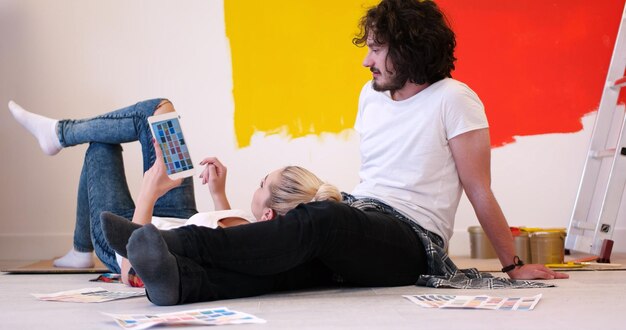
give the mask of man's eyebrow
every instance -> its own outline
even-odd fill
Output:
[[[377,41],[372,39],[368,39],[366,42],[366,45],[369,47],[379,47],[383,46],[383,44],[378,42]]]

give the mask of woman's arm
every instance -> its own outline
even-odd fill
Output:
[[[462,134],[451,139],[449,143],[461,182],[467,196],[473,207],[477,217],[486,234],[493,245],[500,261],[503,266],[507,266],[513,263],[515,252],[512,235],[504,215],[491,189],[491,178],[490,167],[491,149],[488,129],[479,129]],[[528,264],[521,267],[517,267],[507,273],[512,279],[542,279],[567,278],[567,274],[557,273],[541,265]]]
[[[207,165],[199,177],[202,179],[202,184],[208,184],[214,204],[214,208],[216,211],[225,210],[230,210],[231,208],[225,192],[225,188],[227,173],[227,168],[215,157],[207,157],[201,161],[200,165]]]
[[[152,167],[144,173],[139,195],[136,202],[135,211],[131,222],[143,225],[151,222],[154,206],[159,197],[160,197],[170,190],[180,185],[183,179],[172,180],[168,177],[167,172],[163,158],[162,152],[158,144],[153,138],[153,144],[155,152],[156,158]],[[122,282],[129,285],[128,276],[128,272],[131,266],[127,259],[123,259],[121,269]]]

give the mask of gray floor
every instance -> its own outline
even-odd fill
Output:
[[[144,298],[138,298],[93,304],[86,304],[37,301],[30,293],[48,293],[97,286],[112,290],[125,290],[130,289],[118,284],[96,283],[88,282],[96,275],[90,274],[62,275],[30,275],[0,274],[0,329],[121,329],[113,320],[99,312],[122,313],[160,313],[212,307],[224,307],[248,313],[267,320],[267,324],[231,325],[228,329],[398,329],[573,329],[626,329],[626,271],[571,271],[570,279],[556,281],[557,288],[512,290],[468,290],[436,289],[412,286],[391,288],[352,288],[332,290],[320,290],[267,295],[258,297],[170,307],[156,307]],[[404,299],[401,295],[426,293],[466,295],[483,294],[510,297],[543,294],[543,298],[533,311],[435,310],[422,308]]]

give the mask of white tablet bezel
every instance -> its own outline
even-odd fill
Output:
[[[170,112],[161,114],[148,117],[147,119],[153,138],[157,141],[162,152],[163,152],[162,144],[157,137],[153,128],[153,124],[158,122],[172,120],[177,120],[181,128],[181,132],[186,142],[184,143],[187,145],[187,149],[189,152],[189,146],[185,137],[184,132],[182,132],[182,125],[180,121],[180,117],[177,112]],[[184,178],[186,177],[193,176],[195,172],[195,165],[192,161],[193,168],[179,172],[167,175],[172,179]],[[191,154],[189,158],[191,161]]]

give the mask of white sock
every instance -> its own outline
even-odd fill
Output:
[[[93,268],[95,264],[93,260],[92,252],[80,252],[72,248],[67,254],[60,258],[54,260],[53,264],[55,267],[72,268]]]
[[[47,155],[55,155],[63,148],[61,145],[56,132],[56,127],[58,120],[53,119],[29,112],[25,110],[20,106],[11,100],[8,104],[10,110],[15,119],[37,139],[42,150]]]

